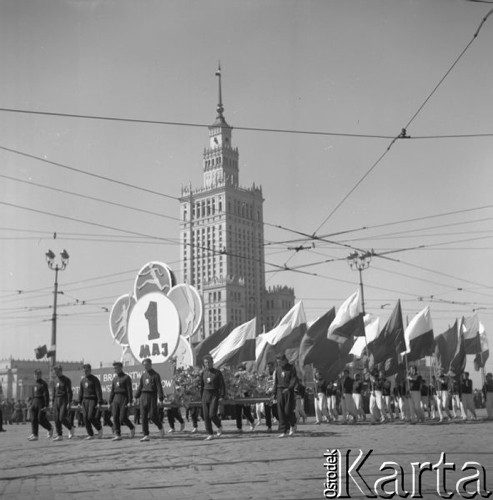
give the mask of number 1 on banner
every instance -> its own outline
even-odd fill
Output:
[[[154,340],[160,338],[160,334],[158,330],[157,306],[157,303],[153,301],[150,301],[147,309],[144,315],[147,320],[149,329],[148,340]]]

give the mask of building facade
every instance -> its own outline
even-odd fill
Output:
[[[236,326],[257,317],[257,332],[265,328],[265,307],[266,301],[264,247],[263,202],[262,188],[253,184],[249,189],[239,185],[239,153],[232,141],[232,127],[226,122],[222,100],[220,69],[216,74],[218,78],[218,100],[216,121],[209,127],[209,143],[203,153],[203,187],[193,189],[191,185],[182,187],[181,197],[180,232],[182,271],[184,282],[196,287],[203,296],[204,304],[203,326],[196,341],[201,340],[229,322]]]
[[[265,299],[265,330],[268,331],[275,327],[282,318],[295,304],[295,296],[294,291],[292,288],[285,286],[273,286],[275,287],[270,287],[266,290]]]
[[[32,395],[32,391],[35,382],[34,369],[41,369],[44,380],[48,382],[50,373],[50,361],[19,360],[10,358],[0,360],[0,399],[19,400],[24,400]],[[67,362],[56,362],[62,366],[64,371],[75,370],[80,370],[82,376],[82,369],[83,361]],[[80,380],[71,382],[78,384]]]

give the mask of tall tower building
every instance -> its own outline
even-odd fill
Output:
[[[184,282],[194,286],[202,293],[204,301],[204,312],[203,327],[197,340],[201,340],[229,322],[235,327],[257,316],[257,330],[260,331],[264,323],[265,291],[265,277],[262,188],[254,185],[250,188],[242,188],[239,184],[239,153],[232,143],[232,129],[225,120],[222,99],[221,72],[220,67],[216,73],[218,80],[218,96],[217,115],[213,124],[209,126],[209,144],[203,151],[203,187],[192,189],[191,185],[183,186],[180,199],[181,209],[180,235]]]

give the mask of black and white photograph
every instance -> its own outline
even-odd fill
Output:
[[[339,498],[490,498],[493,488],[493,324],[493,0],[0,0],[0,499],[5,500],[168,499],[309,500]]]

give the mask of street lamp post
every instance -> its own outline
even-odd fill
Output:
[[[52,384],[54,379],[53,368],[56,363],[56,346],[57,324],[57,306],[58,284],[58,272],[66,269],[69,259],[69,253],[64,249],[60,254],[61,258],[61,264],[55,263],[55,255],[53,251],[49,250],[45,255],[49,269],[55,271],[54,294],[53,302],[52,325],[52,330],[50,351],[51,353],[50,373],[49,378]]]
[[[371,259],[373,252],[371,251],[361,252],[355,251],[346,258],[352,270],[358,270],[362,304],[362,308],[363,316],[365,313],[365,306],[363,284],[362,275],[362,271],[367,269],[369,267]]]
[[[363,252],[353,251],[347,258],[348,263],[352,270],[358,270],[359,274],[359,279],[363,318],[365,315],[365,306],[362,273],[365,270],[369,267],[373,251],[369,251]],[[365,332],[365,341],[367,356],[365,364],[367,370],[369,368],[369,357],[368,345]]]

